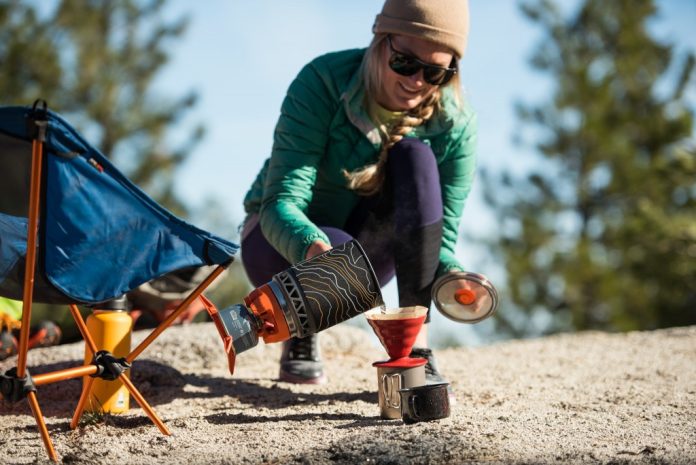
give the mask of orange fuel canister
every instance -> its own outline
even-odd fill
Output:
[[[92,314],[87,317],[86,324],[98,350],[105,350],[111,352],[114,357],[119,358],[127,356],[131,348],[131,337],[133,321],[128,312],[127,300],[125,298],[115,299],[95,306]],[[117,379],[112,381],[96,378],[93,382],[90,395],[85,410],[92,412],[111,413],[123,413],[129,409],[129,392],[123,383]],[[85,352],[85,363],[92,363],[93,356],[86,347]],[[128,371],[125,376],[129,376]]]

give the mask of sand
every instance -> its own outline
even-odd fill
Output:
[[[230,376],[217,333],[210,322],[170,328],[135,362],[131,378],[174,434],[164,437],[132,399],[130,412],[122,415],[92,416],[73,432],[68,426],[82,383],[76,379],[40,387],[37,394],[55,447],[64,463],[154,464],[259,463],[412,464],[445,463],[660,463],[696,463],[696,327],[621,334],[590,332],[503,343],[483,347],[436,351],[441,370],[452,382],[458,401],[448,419],[412,425],[378,418],[376,371],[370,363],[384,358],[384,352],[364,330],[344,325],[325,332],[321,340],[330,383],[323,386],[298,386],[275,381],[280,345],[261,345],[239,356],[236,373]],[[0,404],[0,463],[16,464],[48,462],[26,402]],[[76,365],[83,356],[80,343],[30,351],[29,364],[34,374]],[[0,363],[0,371],[15,366],[13,358]],[[134,340],[145,336],[139,331]]]

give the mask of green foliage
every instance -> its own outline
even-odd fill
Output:
[[[523,12],[544,31],[545,37],[530,61],[533,67],[553,78],[556,87],[548,100],[532,106],[518,104],[519,117],[534,139],[539,158],[523,179],[504,173],[498,177],[484,176],[487,203],[494,207],[501,226],[499,242],[490,244],[505,264],[511,301],[529,315],[550,315],[547,331],[594,328],[612,330],[648,329],[696,323],[696,143],[694,139],[694,111],[684,93],[693,83],[694,55],[675,57],[673,45],[660,43],[648,34],[647,23],[656,10],[651,0],[585,1],[574,16],[564,19],[553,2],[545,0],[522,5]]]
[[[66,0],[48,3],[12,1],[0,2],[0,61],[3,71],[0,75],[0,104],[28,105],[38,98],[46,100],[50,108],[63,114],[97,147],[108,156],[136,183],[161,203],[180,216],[186,213],[184,204],[175,197],[173,189],[174,170],[187,156],[204,133],[201,127],[195,128],[182,143],[182,135],[176,134],[181,147],[172,149],[170,129],[196,104],[197,96],[192,92],[175,99],[154,93],[152,86],[157,74],[168,61],[167,44],[183,35],[187,20],[166,21],[163,17],[165,0]]]
[[[200,126],[185,134],[179,124],[198,99],[193,91],[177,97],[166,96],[156,91],[155,80],[168,62],[170,45],[184,34],[187,24],[186,18],[166,19],[166,0],[65,0],[52,2],[8,0],[0,3],[0,105],[29,105],[39,98],[47,100],[49,108],[62,114],[94,145],[113,161],[129,178],[161,204],[179,216],[189,217],[194,213],[198,216],[196,224],[206,227],[213,223],[218,234],[235,231],[228,221],[223,224],[208,204],[194,212],[174,194],[174,173],[205,133]],[[239,302],[250,289],[240,265],[236,262],[210,294],[218,306]],[[50,319],[61,325],[65,341],[75,340],[80,336],[64,306],[34,304],[32,322]],[[89,309],[81,309],[85,317]]]
[[[81,418],[79,424],[81,427],[94,426],[105,426],[107,423],[108,414],[104,412],[101,404],[99,410],[84,410]],[[93,402],[99,402],[95,395],[90,401]]]

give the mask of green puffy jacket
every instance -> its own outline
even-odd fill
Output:
[[[366,49],[330,53],[317,58],[303,68],[288,90],[275,131],[271,157],[265,163],[244,200],[246,214],[259,213],[262,232],[269,242],[291,263],[302,261],[310,244],[319,239],[329,243],[328,238],[316,225],[342,228],[360,197],[347,188],[343,170],[353,171],[377,160],[381,143],[378,130],[368,116],[363,104],[364,92],[358,71]],[[445,90],[443,97],[444,112],[414,130],[412,135],[431,145],[437,160],[442,187],[443,209],[443,235],[438,276],[445,272],[462,269],[454,255],[460,217],[474,177],[475,166],[476,116],[470,108],[456,106],[451,94]]]

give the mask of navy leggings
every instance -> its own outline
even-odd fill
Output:
[[[428,145],[415,138],[405,138],[390,149],[387,160],[385,184],[380,193],[362,198],[349,217],[342,229],[319,225],[329,238],[331,245],[335,246],[356,238],[363,247],[377,275],[379,282],[384,287],[396,274],[400,307],[419,305],[430,307],[430,291],[439,262],[439,252],[442,239],[442,224],[443,210],[439,174],[434,154]],[[252,284],[257,287],[269,282],[273,275],[289,267],[289,263],[266,240],[256,219],[251,217],[243,231],[241,245],[243,265]]]

